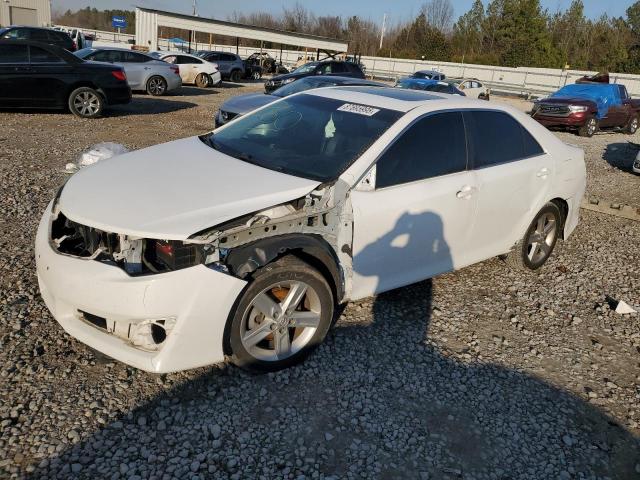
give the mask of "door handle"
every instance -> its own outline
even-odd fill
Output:
[[[541,178],[545,178],[547,177],[549,173],[549,169],[545,167],[545,168],[540,169],[536,174],[536,177]]]
[[[464,185],[456,194],[457,199],[463,199],[467,200],[471,198],[473,195],[474,191],[474,187],[468,185]]]

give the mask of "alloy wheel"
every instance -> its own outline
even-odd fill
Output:
[[[158,77],[154,77],[156,78],[152,78],[149,82],[149,88],[150,92],[154,95],[162,95],[165,90],[164,80]]]
[[[595,132],[597,127],[596,120],[592,118],[588,121],[588,123],[587,128],[589,136],[592,136]]]
[[[527,256],[530,262],[535,264],[542,261],[548,257],[554,244],[557,233],[557,224],[555,216],[551,213],[545,213],[538,218],[535,230],[531,232],[527,241]]]
[[[263,290],[251,301],[244,314],[240,330],[240,336],[243,347],[250,355],[259,360],[266,361],[279,361],[292,356],[309,344],[320,324],[321,318],[321,304],[319,295],[309,284],[299,281],[284,281],[271,286]]]
[[[100,99],[96,94],[87,91],[83,91],[74,97],[73,104],[77,112],[84,116],[92,116],[98,113],[100,109]]]

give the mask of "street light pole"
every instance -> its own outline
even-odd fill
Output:
[[[385,35],[386,25],[387,14],[385,13],[384,13],[381,31],[380,42],[379,50],[380,49],[382,49],[384,36]]]

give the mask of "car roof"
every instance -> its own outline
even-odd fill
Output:
[[[455,96],[443,93],[410,90],[391,87],[386,88],[367,86],[335,86],[326,88],[303,91],[299,94],[312,95],[380,108],[395,110],[405,113],[422,106],[433,106],[433,110],[456,108],[459,109],[472,108],[503,111],[521,117],[516,109],[503,104],[488,102],[461,96]]]

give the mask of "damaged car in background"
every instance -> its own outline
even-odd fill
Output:
[[[361,86],[311,90],[278,100],[205,135],[180,140],[113,157],[80,170],[70,178],[48,206],[40,222],[36,240],[37,275],[43,299],[57,321],[75,338],[117,360],[150,372],[163,373],[209,365],[229,358],[237,365],[255,371],[274,371],[300,362],[325,338],[341,304],[402,286],[496,256],[523,270],[537,270],[547,261],[558,239],[566,238],[578,224],[578,210],[586,182],[582,149],[566,145],[527,116],[509,107],[456,97],[390,88]]]
[[[635,134],[640,125],[640,100],[631,99],[625,86],[620,84],[584,83],[564,86],[549,97],[535,101],[530,115],[543,125],[552,128],[560,128],[576,131],[580,136],[591,137],[599,130],[612,129],[622,130],[629,134]]]

